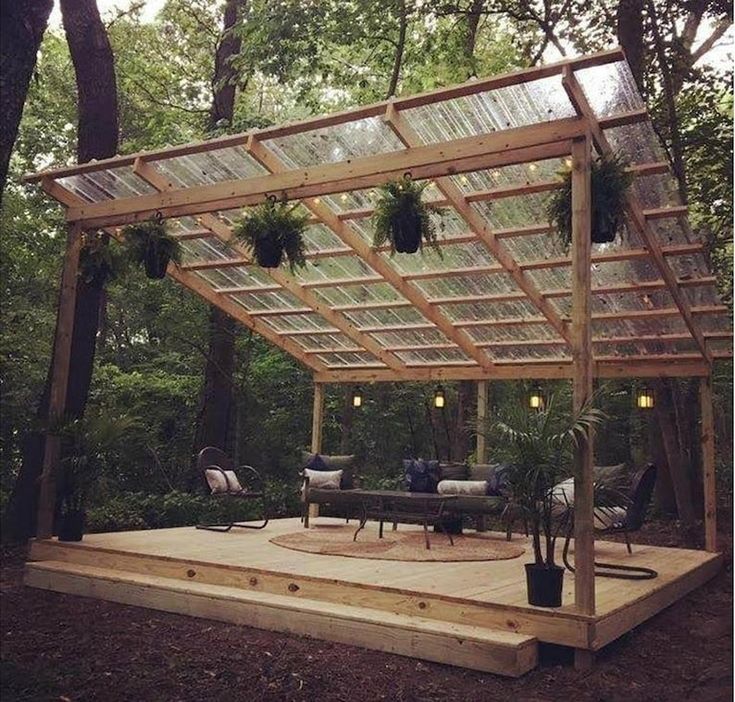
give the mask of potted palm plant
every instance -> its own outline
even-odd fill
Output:
[[[289,205],[285,200],[279,201],[271,195],[265,202],[253,208],[236,223],[233,230],[236,238],[248,248],[260,266],[266,268],[277,268],[282,262],[284,253],[288,259],[291,271],[306,264],[305,255],[305,247],[303,236],[309,219],[305,213],[297,211],[298,205]]]
[[[112,450],[121,440],[135,421],[129,417],[108,417],[100,415],[73,421],[63,426],[59,432],[66,447],[65,456],[61,464],[59,487],[60,501],[60,510],[58,526],[58,537],[60,541],[82,541],[86,515],[86,505],[90,492],[101,474]]]
[[[179,263],[181,258],[181,245],[175,238],[170,235],[162,217],[159,213],[149,220],[129,225],[123,229],[124,240],[132,261],[143,266],[148,278],[153,279],[161,279],[165,277],[167,268],[170,261]]]
[[[591,163],[591,192],[592,210],[591,239],[593,243],[608,243],[614,241],[623,219],[626,193],[633,181],[633,175],[627,171],[627,163],[619,156],[602,156]],[[550,220],[556,229],[562,244],[567,248],[571,242],[572,232],[572,198],[571,169],[567,169],[561,173],[563,180],[562,186],[548,199],[547,212]]]
[[[525,519],[532,537],[534,561],[525,565],[529,605],[556,607],[561,605],[564,568],[555,563],[556,540],[565,522],[559,518],[559,500],[553,488],[572,471],[574,447],[605,417],[600,411],[586,405],[578,414],[572,414],[551,396],[541,409],[532,410],[520,405],[504,409],[489,426],[499,457],[509,464],[507,476],[510,485],[512,505]]]
[[[380,196],[376,204],[373,215],[374,238],[373,246],[377,248],[388,242],[392,253],[416,253],[422,246],[426,242],[438,251],[436,229],[430,215],[439,210],[423,201],[423,195],[428,183],[419,184],[413,181],[408,172],[402,178],[388,182],[379,189]]]

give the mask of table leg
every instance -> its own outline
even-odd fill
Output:
[[[383,537],[383,533],[384,521],[381,519],[379,523],[379,539],[382,539]]]
[[[364,528],[368,518],[366,505],[363,503],[361,506],[362,510],[362,514],[360,522],[358,527],[353,536],[353,542],[356,542],[357,536],[360,531]]]

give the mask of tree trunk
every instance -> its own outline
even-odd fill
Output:
[[[352,402],[352,387],[345,384],[343,394],[343,407],[341,419],[341,434],[340,451],[343,455],[349,453],[354,412]]]
[[[395,48],[394,61],[389,86],[387,93],[387,98],[395,96],[398,86],[403,59],[403,55],[405,48],[408,20],[406,5],[405,0],[398,0],[399,20],[399,34]]]
[[[633,75],[640,91],[644,94],[644,37],[643,0],[620,0],[617,10],[617,33],[620,44],[624,50]]]
[[[0,5],[0,14],[2,18],[0,25],[0,93],[2,97],[2,106],[0,110],[0,202],[4,191],[12,150],[16,139],[29,85],[36,63],[37,53],[47,26],[48,19],[53,5],[53,0],[1,0]]]
[[[118,109],[113,54],[95,0],[61,0],[63,23],[75,71],[78,94],[78,138],[77,153],[79,162],[110,157],[116,155],[118,142]],[[70,419],[82,418],[85,410],[93,372],[100,307],[105,284],[78,279],[71,356],[65,414]],[[45,433],[35,430],[25,437],[23,448],[23,462],[8,505],[5,538],[12,540],[24,540],[35,533],[38,480],[41,472],[45,448]],[[54,349],[36,415],[40,427],[47,423],[51,376],[55,353]]]
[[[194,474],[194,462],[196,456],[203,447],[212,446],[227,451],[232,438],[229,432],[231,415],[233,411],[234,383],[233,373],[234,369],[235,342],[238,325],[233,319],[214,306],[209,309],[209,352],[205,370],[199,414],[194,436],[192,471],[190,487],[200,484],[200,477]],[[222,35],[216,52],[213,82],[213,99],[210,111],[210,130],[220,127],[231,127],[234,111],[237,71],[231,61],[241,50],[241,38],[235,31],[236,24],[246,7],[246,0],[227,0],[224,10]]]
[[[474,52],[475,54],[475,49],[479,24],[485,4],[485,0],[473,0],[471,5],[466,15],[466,20],[464,46],[464,58],[466,62],[466,73],[465,78],[469,78],[477,75]]]

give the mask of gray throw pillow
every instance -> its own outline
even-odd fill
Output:
[[[352,489],[354,486],[355,461],[356,455],[333,455],[316,454],[306,451],[301,451],[302,467],[313,468],[311,464],[314,459],[318,455],[327,469],[332,471],[339,470],[343,471],[342,478],[341,489]]]

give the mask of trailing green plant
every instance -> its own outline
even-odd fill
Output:
[[[245,213],[235,224],[233,231],[235,236],[253,255],[260,266],[266,268],[276,268],[282,263],[284,252],[288,260],[291,273],[298,267],[306,266],[304,236],[309,216],[297,210],[300,204],[290,205],[284,200],[279,201],[272,195],[266,201]]]
[[[535,563],[539,566],[553,567],[555,544],[563,521],[554,519],[559,504],[554,489],[558,482],[572,474],[574,450],[586,437],[590,431],[601,424],[606,415],[589,404],[576,413],[571,413],[552,395],[540,410],[531,410],[520,404],[507,406],[481,431],[490,435],[496,442],[498,460],[506,462],[509,466],[507,475],[513,504],[527,521],[532,537]]]
[[[181,259],[181,245],[179,241],[170,235],[165,222],[159,213],[151,219],[126,226],[123,230],[124,241],[130,257],[133,262],[144,266],[147,276],[152,279],[162,279],[165,275],[168,264],[171,260],[178,264]]]
[[[379,198],[375,206],[372,221],[374,231],[373,246],[377,248],[388,242],[392,253],[414,253],[423,247],[425,242],[441,255],[437,242],[437,232],[430,214],[438,212],[437,208],[423,201],[423,194],[429,183],[418,184],[411,177],[408,173],[399,179],[389,181],[379,188]]]
[[[109,281],[114,279],[125,268],[125,262],[119,247],[109,244],[109,235],[89,235],[85,237],[79,256],[79,277],[87,284],[101,287]]]
[[[620,155],[600,156],[591,162],[591,240],[595,243],[605,243],[614,241],[623,219],[626,194],[634,179],[632,174],[627,169],[627,163]],[[558,174],[563,178],[562,186],[551,195],[547,203],[547,212],[563,246],[568,249],[572,238],[572,169],[565,169]]]

